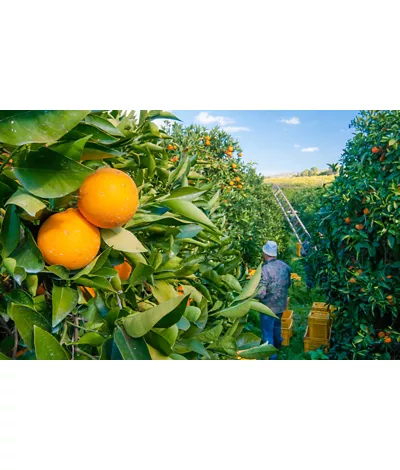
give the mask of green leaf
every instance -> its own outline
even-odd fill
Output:
[[[243,349],[247,349],[253,347],[259,346],[260,344],[261,338],[260,338],[256,335],[250,332],[245,332],[240,335],[237,339],[237,344],[238,348]]]
[[[115,149],[99,144],[93,142],[89,142],[85,147],[82,155],[81,160],[85,161],[86,160],[99,160],[112,158],[121,156],[125,155],[123,153]]]
[[[228,308],[221,310],[217,312],[217,315],[225,317],[231,319],[235,319],[240,318],[246,315],[249,311],[251,307],[251,303],[250,299],[245,301],[237,304]]]
[[[18,146],[31,143],[50,143],[55,142],[72,129],[90,112],[88,111],[71,111],[73,110],[63,111],[56,110],[52,111],[16,111],[4,118],[0,118],[0,142],[15,146]]]
[[[151,357],[149,351],[145,342],[142,338],[133,338],[129,337],[123,329],[119,326],[117,326],[114,332],[114,341],[118,348],[124,360],[151,360]]]
[[[147,252],[147,250],[136,237],[136,236],[127,230],[123,228],[117,228],[113,229],[102,229],[101,234],[102,238],[107,245],[114,248],[115,250],[122,251],[128,253],[136,253]]]
[[[27,212],[30,216],[34,217],[42,210],[46,208],[46,205],[41,201],[30,194],[24,190],[19,188],[8,200],[5,204],[6,205],[12,204],[16,205],[20,207]]]
[[[177,323],[178,329],[183,331],[187,331],[190,327],[191,326],[189,321],[183,316],[182,316],[180,320]]]
[[[124,137],[124,134],[109,121],[106,119],[96,115],[90,114],[85,117],[85,122],[96,127],[96,128],[100,129],[110,135],[120,137]]]
[[[265,359],[275,354],[277,350],[273,345],[266,343],[262,344],[262,345],[243,350],[237,351],[237,355],[244,358],[249,359]]]
[[[153,121],[151,120],[159,119],[172,120],[181,121],[178,117],[171,113],[166,111],[150,111],[145,119],[148,121]]]
[[[56,198],[64,196],[78,189],[86,178],[94,171],[59,153],[53,151],[47,148],[43,147],[36,151],[26,152],[18,157],[15,163],[14,174],[26,190],[35,195],[44,198]]]
[[[234,338],[230,336],[222,336],[224,337],[219,337],[217,341],[209,346],[207,347],[210,349],[220,351],[232,356],[236,355],[237,345],[235,338]]]
[[[168,356],[172,353],[172,349],[170,344],[168,340],[162,336],[153,331],[149,331],[145,336],[145,339],[146,343],[160,352],[165,355]]]
[[[36,296],[36,294],[38,286],[38,276],[34,274],[30,274],[26,276],[26,283],[28,290],[29,294],[32,296]]]
[[[199,318],[201,314],[201,312],[200,308],[193,306],[187,306],[184,313],[184,317],[190,322],[196,322]]]
[[[46,269],[60,278],[60,279],[67,280],[69,279],[69,270],[63,266],[59,265],[53,265],[49,266],[46,266]]]
[[[257,301],[251,301],[250,304],[250,309],[263,314],[268,315],[275,318],[278,318],[272,311],[270,308],[263,304]]]
[[[99,255],[91,262],[90,263],[71,278],[72,280],[76,280],[83,276],[96,272],[103,267],[109,256],[111,252],[111,248],[108,248]]]
[[[261,274],[262,264],[260,264],[257,269],[255,273],[251,279],[243,289],[241,293],[237,298],[236,300],[242,300],[251,297],[256,291],[259,285],[261,278]]]
[[[10,290],[12,291],[3,294],[8,299],[15,304],[23,305],[32,308],[34,308],[34,304],[32,299],[30,295],[23,290],[21,289]]]
[[[34,340],[33,329],[35,325],[46,330],[50,330],[50,325],[47,319],[42,315],[38,312],[28,307],[20,305],[12,304],[11,307],[11,313],[12,317],[21,336],[28,348],[31,349],[34,347]]]
[[[0,360],[10,360],[12,359],[2,353],[0,351]]]
[[[202,342],[208,343],[217,341],[223,330],[223,326],[221,322],[219,324],[212,328],[205,330],[199,334],[198,333],[195,337],[196,339]]]
[[[64,349],[59,343],[56,338],[46,331],[35,325],[34,328],[34,342],[36,357],[39,360],[68,360],[69,358],[68,354]]]
[[[79,340],[77,344],[85,344],[90,345],[94,347],[100,347],[104,342],[107,338],[98,333],[92,332],[88,332],[83,335]]]
[[[186,217],[191,220],[210,228],[218,232],[218,230],[215,226],[203,212],[196,206],[192,202],[184,200],[176,199],[178,200],[165,200],[162,204],[166,206],[171,210]]]
[[[3,265],[9,273],[20,286],[23,281],[24,281],[26,277],[26,273],[24,269],[22,267],[18,267],[17,264],[16,260],[12,258],[6,258],[4,259],[3,260]]]
[[[161,280],[157,281],[155,281],[153,286],[151,287],[153,295],[157,300],[160,304],[161,303],[178,296],[176,295],[178,295],[176,291],[173,287],[172,285],[165,281]]]
[[[37,246],[35,241],[30,231],[25,229],[25,235],[24,242],[12,253],[12,257],[16,260],[17,266],[23,268],[28,273],[37,273],[44,269],[45,265],[42,254]]]
[[[234,276],[230,274],[227,274],[225,275],[220,276],[220,277],[225,284],[232,290],[239,293],[242,291],[242,287],[239,282]]]
[[[142,263],[138,263],[132,273],[129,280],[129,284],[133,286],[140,284],[144,281],[148,280],[154,272],[154,268],[148,265]]]
[[[202,343],[196,339],[192,338],[188,339],[183,339],[176,343],[174,349],[177,353],[184,354],[185,352],[192,351],[197,353],[208,358],[210,358],[208,351],[207,351]]]
[[[78,280],[74,281],[79,285],[96,288],[103,290],[105,290],[111,292],[115,292],[115,291],[111,284],[107,279],[97,276],[86,277],[82,276]]]
[[[150,309],[124,318],[123,323],[125,329],[128,334],[134,338],[138,338],[143,336],[155,326],[162,328],[166,328],[178,322],[185,310],[187,300],[187,296],[180,297],[176,297],[166,301]]]
[[[52,326],[54,327],[62,321],[76,306],[78,302],[78,294],[77,290],[69,287],[63,287],[53,286],[52,293]]]
[[[205,193],[208,192],[191,186],[187,186],[189,187],[182,187],[175,190],[170,193],[164,200],[180,200],[193,201],[197,199]]]
[[[50,149],[63,155],[77,162],[80,161],[86,144],[88,140],[92,137],[89,135],[75,141],[70,141],[56,144],[51,146]]]
[[[20,220],[17,214],[15,205],[10,205],[6,210],[1,230],[0,239],[2,246],[2,257],[7,258],[15,249],[18,246],[20,238]]]

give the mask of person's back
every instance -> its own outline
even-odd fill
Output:
[[[260,300],[272,310],[275,314],[279,314],[285,311],[287,303],[288,293],[291,281],[290,279],[291,269],[285,262],[277,259],[272,259],[265,262],[262,267],[262,271],[261,290],[258,296]]]

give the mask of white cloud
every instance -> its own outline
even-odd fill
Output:
[[[293,117],[289,119],[281,119],[279,122],[291,125],[297,125],[301,123],[299,118],[297,117]]]
[[[246,127],[234,126],[226,126],[224,127],[221,128],[226,132],[229,133],[245,132],[250,131],[250,128]]]
[[[301,151],[304,152],[314,152],[319,151],[319,148],[317,147],[309,147],[305,148],[302,148]]]
[[[301,146],[302,145],[296,144],[294,144],[294,148],[300,148]]]
[[[235,122],[234,120],[228,117],[222,116],[214,116],[210,114],[207,112],[200,112],[195,118],[196,122],[203,125],[217,124],[220,126],[226,126],[232,124],[236,123]]]

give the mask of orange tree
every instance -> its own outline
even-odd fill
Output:
[[[193,157],[195,173],[192,177],[202,179],[208,182],[208,186],[220,200],[223,216],[232,239],[231,246],[239,252],[248,266],[256,266],[259,262],[261,253],[260,248],[269,239],[274,239],[279,243],[281,256],[285,257],[287,251],[288,233],[283,216],[273,196],[271,188],[263,183],[263,176],[256,173],[254,164],[242,162],[242,149],[239,142],[221,128],[216,127],[208,131],[205,127],[193,125],[186,127],[178,123],[173,123],[170,127],[171,136]]]
[[[327,300],[339,309],[334,329],[334,346],[330,354],[338,358],[399,358],[399,306],[400,284],[399,270],[400,264],[400,160],[399,137],[400,111],[366,111],[359,114],[352,123],[356,131],[354,137],[346,145],[339,174],[335,180],[324,192],[319,231],[322,236],[316,235],[318,251],[313,255],[320,284],[324,289]]]
[[[273,313],[254,299],[261,273],[259,267],[249,282],[240,252],[232,248],[230,235],[217,194],[210,190],[210,184],[192,168],[195,159],[152,121],[162,118],[177,119],[174,115],[160,111],[143,111],[139,113],[74,111],[8,111],[0,113],[0,199],[1,233],[0,359],[203,359],[266,358],[275,351],[272,346],[260,343],[260,338],[243,330],[249,312]],[[170,158],[171,147],[178,158]]]

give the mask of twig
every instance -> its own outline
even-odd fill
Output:
[[[18,149],[15,149],[2,164],[0,167],[0,174],[1,174],[3,170],[6,165],[12,158]]]
[[[17,355],[17,352],[19,341],[18,331],[16,327],[15,326],[14,333],[14,345],[13,350],[12,359],[15,360]]]

